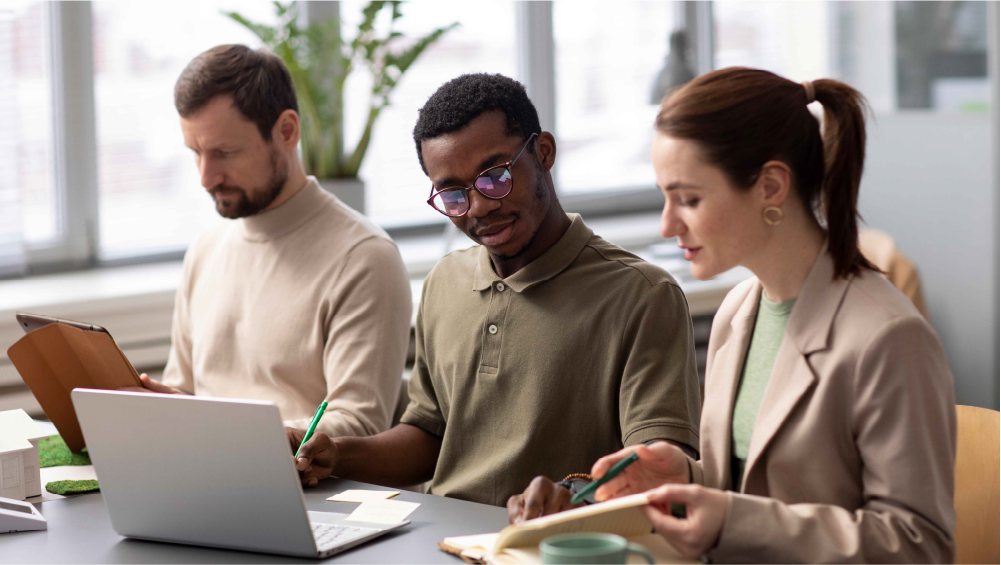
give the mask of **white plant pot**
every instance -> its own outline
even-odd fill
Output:
[[[339,178],[317,179],[321,187],[328,192],[334,195],[345,204],[350,207],[363,214],[366,212],[365,205],[366,201],[365,190],[365,182],[361,179],[356,177],[354,178]]]

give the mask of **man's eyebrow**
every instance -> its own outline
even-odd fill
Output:
[[[498,163],[505,157],[506,153],[500,152],[489,156],[482,161],[477,168],[477,174],[481,173]],[[450,187],[467,186],[466,181],[452,177],[449,177],[433,182],[435,189]]]
[[[500,160],[504,158],[506,154],[504,153],[496,153],[481,161],[478,167],[479,171],[484,171],[496,164],[499,164]]]

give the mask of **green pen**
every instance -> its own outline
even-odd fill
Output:
[[[299,454],[303,446],[312,436],[328,404],[326,401],[323,401],[317,409],[309,427],[296,453],[295,458],[299,459]]]
[[[635,452],[615,464],[603,477],[592,482],[572,497],[571,503],[576,504],[582,501],[586,497],[596,491],[599,487],[612,479],[624,470],[628,466],[638,460],[638,454]]]

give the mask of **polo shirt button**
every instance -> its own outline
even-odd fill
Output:
[[[497,326],[494,324],[492,324],[488,326],[488,332],[491,334],[496,334],[498,330]]]
[[[506,287],[503,282],[498,282],[495,286],[496,290],[500,292],[504,291]]]

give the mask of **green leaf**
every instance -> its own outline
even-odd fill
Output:
[[[362,10],[362,18],[352,39],[345,39],[337,22],[313,22],[306,26],[299,25],[299,3],[274,1],[275,24],[267,25],[253,22],[233,11],[225,14],[255,34],[268,48],[282,58],[291,74],[299,103],[302,160],[307,172],[320,178],[355,177],[370,144],[375,122],[383,109],[390,104],[390,96],[404,74],[427,48],[459,23],[439,28],[409,44],[406,35],[394,29],[395,22],[403,16],[402,1],[370,1]],[[366,68],[373,78],[368,116],[359,143],[348,153],[341,136],[344,113],[343,93],[348,75],[360,66]],[[388,29],[376,31],[378,16],[388,6],[391,10]]]
[[[448,26],[438,28],[421,38],[410,47],[396,57],[395,66],[404,74],[409,68],[424,51],[428,47],[439,39],[445,33],[455,28],[460,24],[456,22]]]
[[[274,30],[267,26],[260,24],[254,23],[248,20],[243,16],[235,12],[221,12],[226,16],[245,27],[253,33],[266,45],[271,46],[274,40]]]

